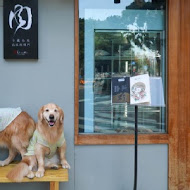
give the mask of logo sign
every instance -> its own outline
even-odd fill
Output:
[[[38,0],[4,0],[4,58],[7,59],[38,59]]]

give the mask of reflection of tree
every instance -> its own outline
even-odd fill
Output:
[[[142,9],[147,10],[154,10],[165,9],[166,0],[152,0],[152,2],[146,2],[143,0],[133,0],[135,1],[128,6],[126,6],[126,9],[139,9],[144,10]]]
[[[118,29],[117,36],[115,32],[95,32],[94,38],[95,46],[95,56],[116,56],[119,52],[119,44],[122,48],[120,53],[127,52],[127,55],[132,54],[133,59],[137,64],[141,64],[137,67],[140,69],[145,65],[150,66],[153,62],[157,64],[156,73],[161,73],[159,72],[160,62],[160,52],[161,48],[160,39],[160,32],[156,33],[152,33],[147,31],[148,26],[154,27],[158,23],[158,14],[164,18],[164,12],[152,11],[148,10],[161,10],[165,9],[165,0],[152,0],[152,2],[146,2],[143,0],[136,0],[125,8],[127,9],[134,9],[129,11],[127,10],[122,11],[121,16],[116,15],[107,17],[105,20],[84,19],[80,18],[79,21],[79,36],[80,34],[79,43],[79,47],[80,53],[79,57],[80,63],[80,73],[83,77],[84,73],[84,36],[84,31],[88,35],[88,31],[85,31],[84,30],[84,22],[90,28],[94,26],[102,26],[106,29],[111,28],[114,30]],[[156,72],[150,69],[151,74]],[[143,9],[145,11],[139,11]],[[101,50],[97,52],[96,50]],[[105,60],[104,63],[105,66]]]
[[[122,64],[120,72],[124,72],[125,68],[124,67],[125,61],[129,61],[129,65],[135,62],[136,71],[143,73],[149,72],[150,75],[159,75],[160,73],[159,67],[160,59],[160,33],[145,32],[141,31],[137,32],[133,32],[122,30],[118,31],[112,32],[95,32],[95,56],[97,59],[96,63],[96,67],[100,67],[101,61],[101,57],[106,56],[117,56],[114,58],[121,56],[123,65]],[[114,67],[114,72],[119,72],[118,69]],[[106,63],[104,59],[103,63],[104,67]],[[116,63],[115,66],[119,66]],[[100,73],[100,69],[99,70]]]
[[[84,19],[80,18],[79,19],[79,66],[80,70],[79,74],[82,76],[84,76]]]
[[[95,32],[95,48],[98,50],[103,50],[109,53],[110,56],[112,54],[112,50],[114,53],[114,49],[111,48],[115,48],[111,45],[114,44],[124,44],[126,40],[126,38],[123,33],[118,32],[116,36],[115,34],[117,33],[113,32]],[[115,51],[119,52],[118,51],[118,47],[116,47]]]

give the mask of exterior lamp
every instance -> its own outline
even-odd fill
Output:
[[[115,4],[119,4],[120,2],[120,0],[114,0],[114,2]]]

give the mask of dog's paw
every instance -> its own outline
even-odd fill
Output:
[[[3,166],[1,167],[8,165],[8,163],[4,161],[0,161],[0,166]]]
[[[37,171],[35,175],[36,177],[40,178],[44,176],[44,171]]]
[[[64,161],[62,164],[62,168],[66,169],[70,169],[70,166],[67,161]]]
[[[29,179],[33,179],[35,177],[34,172],[30,171],[27,176]]]

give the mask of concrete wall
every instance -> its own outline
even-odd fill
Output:
[[[134,146],[119,145],[121,146],[81,146],[75,148],[75,190],[132,190],[134,182]],[[167,179],[168,171],[167,161],[168,149],[166,145],[140,145],[138,153],[138,190],[168,190]]]
[[[0,59],[0,84],[1,88],[0,101],[0,107],[12,107],[21,106],[22,109],[27,111],[36,121],[37,119],[37,113],[40,107],[45,104],[50,102],[54,102],[64,109],[65,113],[65,119],[64,123],[65,129],[65,134],[68,146],[67,157],[72,168],[69,173],[70,177],[70,183],[61,184],[62,189],[74,189],[74,145],[73,141],[74,135],[74,62],[74,5],[73,0],[39,0],[39,61],[5,61],[3,58],[3,30],[2,32],[3,24],[3,0],[0,0]],[[36,184],[32,186],[25,184],[14,186],[15,187],[22,190],[31,188],[34,189],[34,188],[43,190],[47,189],[47,184]],[[13,185],[6,184],[8,185],[0,185],[0,189],[12,189]],[[5,154],[0,153],[1,157],[5,157]]]
[[[36,120],[38,111],[41,106],[49,102],[54,102],[61,106],[65,112],[65,134],[68,146],[67,153],[67,157],[72,169],[69,172],[70,182],[60,184],[60,189],[65,190],[125,190],[132,189],[133,185],[133,164],[134,146],[74,146],[74,0],[39,0],[39,61],[5,61],[3,58],[3,45],[0,48],[0,84],[1,88],[0,101],[0,107],[13,107],[20,106],[25,110]],[[139,169],[138,184],[139,190],[167,190],[167,174],[168,167],[167,162],[168,152],[167,145],[141,145],[139,149]],[[48,183],[38,183],[34,184],[0,184],[0,190],[9,190],[13,189],[26,190],[35,189],[44,190],[48,189]],[[2,24],[3,18],[3,0],[0,0],[0,44],[3,44],[3,37]],[[7,157],[7,151],[0,149],[0,159]]]

